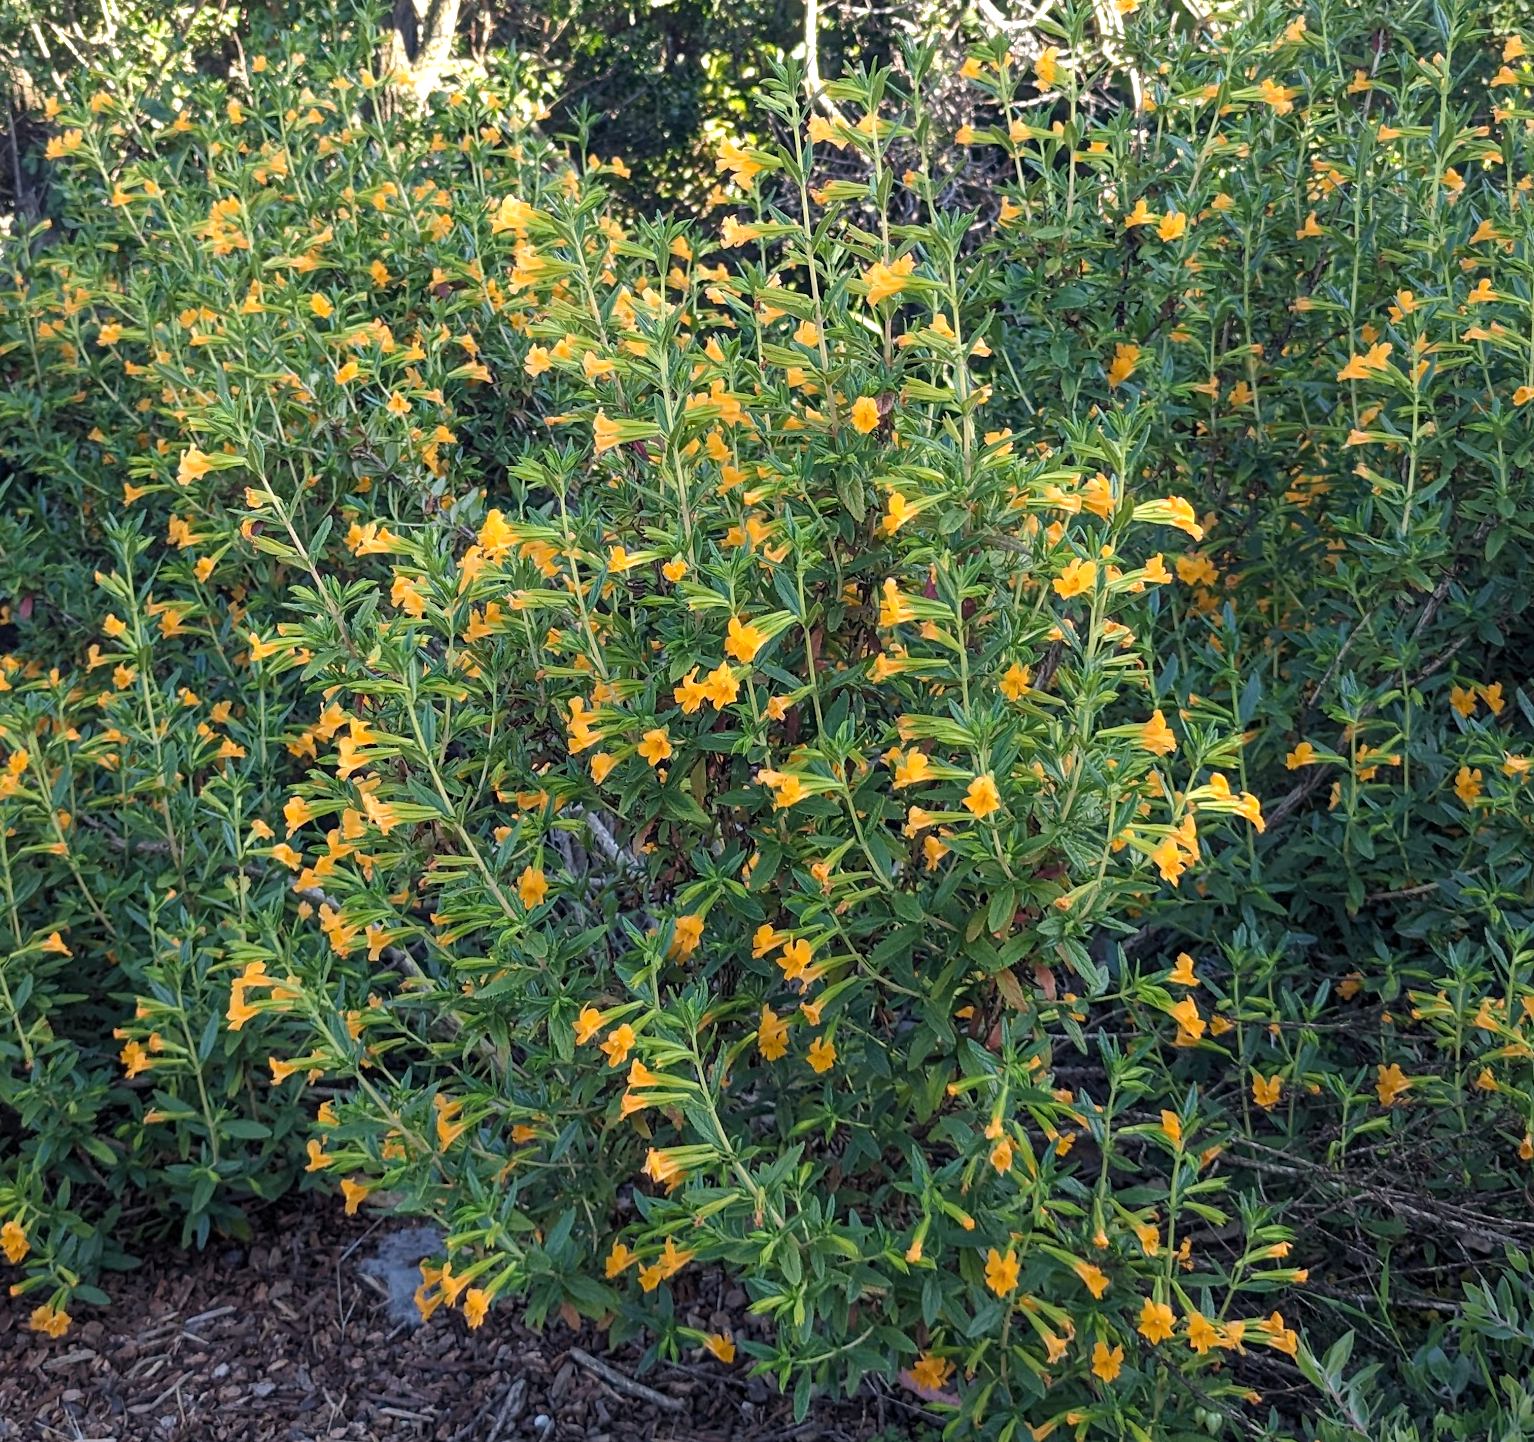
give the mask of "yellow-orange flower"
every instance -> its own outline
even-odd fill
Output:
[[[1124,1349],[1121,1344],[1110,1348],[1100,1338],[1093,1347],[1091,1372],[1105,1383],[1112,1383],[1121,1371],[1124,1358]]]
[[[1110,387],[1117,388],[1132,376],[1137,366],[1140,353],[1139,347],[1132,344],[1117,343],[1115,347],[1115,352],[1108,368],[1108,380]]]
[[[768,638],[755,626],[743,623],[738,617],[731,617],[728,624],[727,637],[724,647],[725,651],[739,661],[749,665]]]
[[[1006,1296],[1018,1287],[1020,1276],[1020,1264],[1014,1249],[1010,1248],[1004,1255],[994,1247],[989,1249],[985,1266],[985,1280],[989,1289],[998,1296]]]
[[[779,1061],[787,1052],[787,1024],[773,1012],[771,1008],[763,1005],[756,1035],[758,1049],[767,1061]]]
[[[1387,1065],[1378,1065],[1377,1070],[1376,1092],[1381,1105],[1388,1108],[1394,1106],[1401,1097],[1413,1084],[1412,1079],[1406,1076],[1398,1064],[1394,1063]]]
[[[529,865],[523,871],[517,879],[517,891],[524,907],[530,912],[542,903],[548,891],[548,883],[543,869]]]
[[[955,1365],[950,1361],[927,1351],[921,1355],[918,1360],[910,1369],[910,1378],[917,1388],[930,1392],[940,1391],[945,1385]]]
[[[56,1309],[46,1303],[34,1308],[29,1317],[29,1328],[55,1339],[61,1337],[69,1329],[72,1319],[64,1309]]]
[[[993,777],[988,773],[974,778],[970,783],[962,803],[977,819],[982,819],[1000,808],[1001,802],[998,789]]]
[[[8,1263],[18,1265],[30,1251],[30,1243],[24,1228],[18,1220],[11,1218],[0,1229],[0,1249],[4,1254]]]
[[[1164,756],[1175,752],[1177,748],[1176,737],[1167,724],[1161,708],[1157,708],[1141,729],[1139,741],[1143,748],[1159,756]]]
[[[1169,1305],[1146,1298],[1143,1302],[1136,1330],[1154,1345],[1171,1338],[1175,1329],[1175,1315]]]
[[[644,758],[651,767],[657,767],[674,753],[665,728],[653,728],[645,733],[637,749],[640,756]]]
[[[899,294],[906,286],[915,268],[915,257],[907,253],[888,265],[877,261],[862,276],[867,289],[868,304],[876,305]]]
[[[1054,580],[1053,589],[1063,599],[1069,599],[1091,590],[1096,585],[1097,567],[1095,562],[1072,558],[1067,564],[1059,577]]]

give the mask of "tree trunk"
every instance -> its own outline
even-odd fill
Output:
[[[388,48],[388,58],[393,69],[408,76],[418,101],[422,101],[437,84],[450,61],[461,0],[394,0],[393,29]]]

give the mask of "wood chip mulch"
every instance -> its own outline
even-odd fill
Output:
[[[382,1297],[356,1270],[385,1230],[404,1223],[345,1217],[312,1196],[265,1221],[248,1244],[215,1241],[200,1254],[165,1251],[134,1272],[111,1279],[112,1308],[83,1308],[67,1336],[51,1341],[26,1327],[32,1299],[0,1298],[0,1440],[91,1442],[453,1442],[809,1442],[855,1442],[926,1434],[916,1409],[883,1392],[814,1407],[807,1421],[795,1426],[789,1402],[767,1381],[750,1378],[743,1354],[728,1368],[706,1356],[636,1376],[637,1348],[610,1349],[595,1328],[574,1331],[555,1320],[539,1334],[522,1325],[511,1307],[495,1308],[480,1329],[468,1331],[459,1315],[441,1315],[412,1331],[394,1325]]]

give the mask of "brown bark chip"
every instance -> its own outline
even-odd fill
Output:
[[[214,1241],[203,1253],[162,1252],[131,1273],[110,1279],[111,1308],[84,1309],[67,1335],[54,1341],[28,1330],[31,1299],[0,1298],[0,1442],[463,1442],[631,1442],[768,1442],[817,1438],[846,1442],[871,1436],[890,1402],[899,1413],[915,1411],[884,1395],[815,1409],[810,1421],[795,1427],[789,1403],[739,1361],[727,1369],[706,1356],[637,1376],[638,1348],[610,1349],[600,1331],[553,1322],[539,1335],[521,1324],[513,1307],[494,1308],[482,1326],[470,1332],[459,1315],[442,1313],[413,1330],[392,1320],[382,1291],[358,1271],[372,1244],[402,1222],[347,1218],[309,1197],[265,1220],[247,1245]],[[602,1377],[601,1366],[642,1385],[626,1392]],[[646,1390],[670,1403],[646,1401]]]

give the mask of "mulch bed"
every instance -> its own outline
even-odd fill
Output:
[[[496,1308],[476,1332],[443,1312],[413,1331],[395,1326],[379,1293],[356,1270],[385,1229],[403,1223],[340,1217],[338,1208],[312,1198],[267,1218],[249,1244],[215,1243],[198,1255],[168,1251],[113,1282],[114,1305],[93,1315],[85,1307],[68,1334],[55,1342],[28,1330],[29,1300],[0,1298],[0,1439],[68,1439],[73,1442],[301,1442],[419,1439],[423,1442],[626,1442],[630,1439],[681,1442],[810,1442],[860,1442],[916,1413],[897,1397],[878,1394],[814,1408],[808,1421],[795,1427],[789,1403],[768,1382],[750,1378],[743,1354],[730,1368],[708,1358],[655,1368],[638,1380],[655,1401],[622,1387],[636,1377],[637,1349],[609,1350],[599,1332],[551,1322],[540,1335],[521,1325],[512,1307]],[[603,1363],[619,1375],[608,1381],[597,1374]]]

